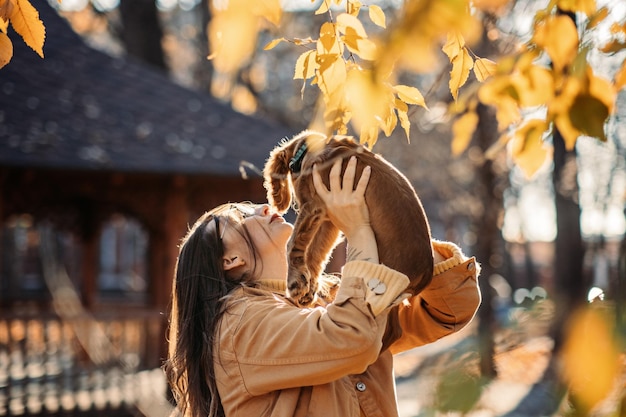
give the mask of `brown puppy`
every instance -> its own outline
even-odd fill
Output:
[[[294,194],[297,214],[293,233],[288,243],[289,272],[288,277],[288,295],[297,305],[306,306],[313,302],[318,286],[318,277],[323,271],[333,249],[340,241],[340,232],[327,217],[325,205],[314,189],[312,174],[313,165],[316,164],[327,187],[330,169],[337,158],[343,158],[342,176],[350,156],[354,155],[358,158],[355,185],[365,166],[370,166],[372,170],[365,196],[370,215],[370,221],[377,241],[380,263],[406,274],[410,280],[409,292],[416,295],[431,282],[433,269],[433,256],[429,226],[421,203],[415,191],[405,176],[380,156],[373,153],[357,143],[352,137],[337,136],[329,138],[317,132],[305,131],[281,144],[271,152],[264,169],[264,183],[269,203],[279,212],[288,211]]]

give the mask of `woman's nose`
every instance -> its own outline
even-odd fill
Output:
[[[262,204],[256,207],[255,214],[258,215],[262,216],[266,216],[270,214],[270,208],[268,204]]]

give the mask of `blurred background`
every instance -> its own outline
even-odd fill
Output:
[[[267,52],[262,48],[276,37],[304,38],[315,35],[327,16],[313,14],[320,2],[285,0],[281,26],[263,28],[252,59],[233,77],[225,77],[212,68],[206,28],[211,19],[209,0],[31,0],[46,28],[45,59],[40,59],[20,41],[15,41],[13,59],[0,73],[0,415],[169,415],[168,390],[160,367],[165,356],[168,302],[178,243],[194,219],[211,207],[229,201],[266,201],[259,172],[270,150],[282,139],[307,128],[313,116],[317,91],[293,79],[294,65],[304,47],[285,42]],[[398,129],[373,148],[400,169],[414,185],[429,217],[433,238],[453,241],[480,262],[483,302],[476,320],[459,334],[397,357],[397,381],[401,417],[450,415],[455,416],[626,415],[622,349],[626,270],[626,124],[626,94],[618,94],[617,109],[606,126],[607,142],[581,137],[574,151],[560,150],[529,179],[503,151],[488,159],[484,155],[498,133],[492,113],[482,108],[480,127],[465,153],[453,158],[446,61],[427,74],[404,74],[403,84],[418,86],[430,107],[410,110],[411,142]],[[534,13],[548,1],[518,0],[483,19],[484,41],[475,47],[477,54],[497,60],[530,36]],[[625,60],[625,54],[591,54],[595,69],[610,79]],[[610,9],[609,20],[592,33],[601,40],[610,30],[610,23],[626,21],[626,2],[597,0]],[[601,388],[586,396],[563,381],[561,369],[578,365],[586,383]],[[403,3],[378,1],[391,22]],[[339,250],[329,268],[339,268],[344,260]],[[577,315],[578,305],[595,307]],[[557,361],[561,351],[576,352]],[[581,343],[572,345],[572,333]]]

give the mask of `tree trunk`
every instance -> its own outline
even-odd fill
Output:
[[[167,70],[162,44],[163,32],[159,20],[158,12],[156,6],[155,0],[121,0],[119,8],[122,23],[121,38],[128,54],[137,57],[142,61],[163,70]]]
[[[479,281],[483,299],[478,313],[479,319],[478,335],[479,341],[481,374],[487,378],[494,378],[497,374],[494,361],[494,334],[496,327],[493,305],[494,290],[489,283],[489,277],[497,272],[496,270],[499,266],[492,263],[493,255],[502,252],[503,244],[498,222],[503,205],[503,191],[506,185],[499,180],[505,176],[498,175],[495,162],[491,160],[485,160],[479,170],[478,175],[480,179],[479,192],[480,198],[484,205],[483,215],[476,222],[477,245],[475,254],[481,265],[481,277]],[[484,153],[493,142],[493,138],[497,131],[495,119],[486,107],[481,105],[478,109],[479,121],[476,140],[479,146]]]
[[[626,233],[621,240],[618,257],[617,274],[617,285],[615,297],[616,315],[616,322],[618,330],[622,339],[626,339],[626,327],[625,312],[624,312],[626,300]],[[626,209],[623,214],[626,216]]]
[[[555,201],[557,232],[555,244],[555,253],[554,268],[556,309],[557,313],[554,322],[553,336],[555,341],[554,352],[557,353],[563,341],[564,322],[574,308],[584,302],[589,285],[585,280],[583,272],[583,263],[584,249],[582,241],[580,225],[580,209],[578,201],[577,165],[575,152],[566,150],[564,141],[560,133],[556,130],[553,136],[554,156],[553,182]]]
[[[200,4],[198,5],[200,12],[201,29],[198,41],[198,46],[200,54],[200,61],[195,71],[195,80],[200,90],[208,92],[211,92],[211,87],[213,72],[212,62],[208,58],[212,52],[209,50],[208,31],[208,25],[211,21],[210,0],[201,0]]]

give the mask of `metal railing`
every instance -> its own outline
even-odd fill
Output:
[[[65,317],[50,313],[46,314],[0,313],[0,416],[35,415],[145,415],[168,415],[170,407],[166,400],[166,383],[160,365],[164,335],[164,318],[159,312],[140,311],[99,314],[85,314],[84,310],[80,313]]]

